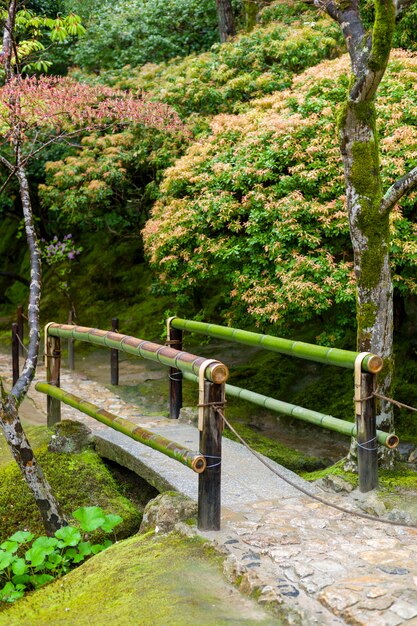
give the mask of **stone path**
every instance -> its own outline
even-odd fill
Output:
[[[379,626],[417,625],[417,530],[374,522],[341,512],[314,501],[279,479],[237,443],[225,439],[222,472],[222,531],[203,533],[226,553],[225,572],[228,578],[239,585],[243,592],[255,594],[263,604],[275,603],[285,617],[284,623],[307,625],[345,624]],[[63,405],[62,418],[81,420],[94,430],[99,450],[106,456],[120,458],[159,488],[174,488],[196,499],[198,478],[192,471],[176,462],[117,433]],[[63,388],[192,448],[197,450],[198,432],[192,425],[141,415],[137,406],[124,402],[100,384],[64,370],[60,381]],[[46,398],[31,389],[29,406],[24,410],[44,414]],[[0,355],[0,375],[9,376],[10,364],[7,358]],[[342,496],[326,493],[325,497],[338,504],[353,506]],[[300,484],[307,485],[302,480],[286,470],[278,468]]]

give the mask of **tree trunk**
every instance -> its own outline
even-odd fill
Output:
[[[34,497],[42,518],[45,529],[48,535],[52,535],[59,528],[67,524],[62,514],[58,503],[54,497],[49,484],[36,460],[29,442],[24,432],[19,419],[16,404],[13,397],[10,393],[8,397],[4,397],[0,408],[1,426],[7,442],[18,465]]]
[[[216,0],[216,5],[219,29],[220,36],[220,40],[222,43],[226,41],[231,37],[235,35],[235,26],[233,10],[231,0]]]
[[[354,256],[354,267],[357,289],[357,346],[359,351],[368,351],[382,356],[384,360],[384,367],[378,378],[378,386],[382,395],[391,396],[391,389],[393,365],[393,288],[389,260],[389,212],[381,211],[381,203],[383,195],[380,171],[378,143],[375,118],[375,106],[373,101],[359,103],[347,102],[340,121],[341,151],[344,164],[347,198],[347,204],[351,238]],[[377,428],[392,432],[394,428],[393,405],[383,401],[377,401]],[[380,454],[385,465],[390,465],[396,453],[381,448]]]

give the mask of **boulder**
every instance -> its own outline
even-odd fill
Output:
[[[188,497],[176,492],[166,492],[159,495],[148,503],[144,511],[140,532],[143,533],[153,529],[157,532],[167,533],[172,531],[178,523],[187,522],[194,523],[197,513],[197,504]]]

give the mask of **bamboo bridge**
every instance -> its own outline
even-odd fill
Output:
[[[328,506],[309,497],[304,491],[323,497],[333,505],[360,510],[351,496],[324,492],[269,460],[274,473],[239,443],[223,438],[221,455],[221,510],[202,515],[199,532],[227,552],[224,572],[247,593],[254,593],[262,603],[281,606],[290,623],[308,624],[411,625],[417,621],[417,529],[365,519]],[[37,390],[31,389],[31,400],[45,413],[45,393],[55,386],[48,398],[49,414],[57,416],[57,402],[61,400],[60,419],[76,419],[86,424],[93,432],[98,453],[127,467],[161,490],[176,490],[196,500],[200,498],[201,487],[190,467],[197,471],[199,480],[207,470],[198,473],[204,463],[214,472],[220,472],[220,463],[216,454],[189,454],[194,450],[202,451],[201,430],[186,421],[141,414],[137,406],[124,402],[106,387],[67,369],[56,370],[56,337],[79,339],[86,329],[50,324],[48,330],[48,383],[43,382],[43,372],[38,373]],[[199,376],[201,390],[201,365],[207,375],[199,401],[201,413],[213,412],[213,406],[222,402],[222,396],[204,397],[204,386],[225,384],[225,371],[219,362],[186,355],[184,360],[179,338],[171,331],[168,347],[154,347],[151,351],[170,368],[170,380],[173,387],[170,412],[176,414],[180,391],[175,386],[178,370],[192,380]],[[150,345],[87,329],[96,345],[106,337],[110,350],[116,347],[110,342],[121,342],[125,349],[150,351]],[[361,378],[378,365],[371,355],[362,356]],[[378,441],[387,445],[397,445],[393,435],[376,433]],[[137,432],[137,440],[124,436],[124,427]],[[209,530],[211,524],[219,513],[219,530]],[[110,429],[106,423],[117,419],[120,429]],[[327,363],[332,354],[315,353]],[[170,454],[161,455],[160,446],[171,449]],[[334,352],[335,359],[346,359],[347,355]],[[174,321],[170,327],[185,325],[185,321]],[[354,368],[357,355],[346,366]],[[299,350],[300,346],[291,345],[284,349]],[[245,341],[252,339],[247,334],[239,337]],[[369,497],[365,492],[357,498],[364,500]],[[58,391],[57,378],[65,397]],[[5,367],[0,360],[0,374]],[[101,414],[100,422],[93,413]],[[177,442],[172,450],[169,443]],[[155,443],[151,448],[149,438]]]

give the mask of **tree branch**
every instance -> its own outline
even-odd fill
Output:
[[[401,197],[417,185],[417,167],[415,167],[391,186],[385,194],[380,203],[380,212],[384,214],[392,210]]]
[[[14,173],[15,168],[14,167],[4,156],[0,155],[0,163],[1,163],[10,170]]]

